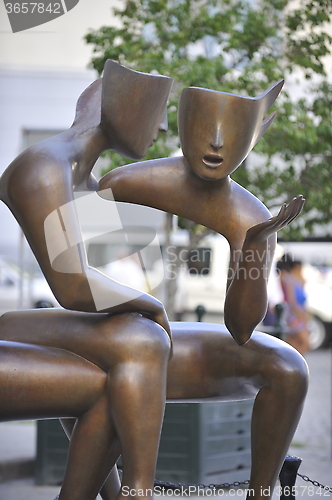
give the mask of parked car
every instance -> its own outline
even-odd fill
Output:
[[[32,276],[25,273],[21,273],[19,268],[0,255],[0,315],[8,311],[12,311],[20,309],[27,309],[41,307],[58,307],[59,305],[54,296],[47,282],[41,273]]]
[[[304,264],[303,269],[303,273],[305,281],[305,290],[307,297],[306,308],[312,315],[309,325],[310,331],[310,341],[311,349],[313,350],[325,344],[332,339],[332,288],[324,277],[324,273],[319,269],[309,264]]]

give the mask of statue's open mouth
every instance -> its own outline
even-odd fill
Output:
[[[215,155],[211,154],[209,155],[205,155],[202,159],[203,163],[207,166],[211,168],[216,168],[220,166],[223,162],[223,158],[218,155]]]

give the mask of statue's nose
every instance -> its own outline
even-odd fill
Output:
[[[221,129],[219,126],[216,130],[212,140],[211,140],[210,144],[214,150],[217,150],[223,147],[224,143],[223,137],[222,134]]]
[[[168,118],[167,109],[165,109],[161,118],[161,120],[159,126],[159,132],[167,132],[168,128]]]

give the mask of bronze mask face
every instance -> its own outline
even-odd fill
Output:
[[[243,161],[272,122],[275,115],[274,112],[264,120],[266,112],[273,103],[282,88],[283,80],[272,86],[261,95],[254,98],[246,97],[200,88],[190,87],[183,90],[179,102],[178,123],[179,135],[183,154],[193,172],[200,177],[207,180],[218,180],[232,173]]]
[[[165,111],[168,97],[173,80],[164,76],[142,73],[128,69],[109,59],[105,65],[103,76],[101,126],[104,133],[109,139],[113,150],[131,159],[140,159],[144,157],[148,149],[156,139],[159,129],[165,130]]]

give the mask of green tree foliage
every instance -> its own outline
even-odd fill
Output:
[[[179,94],[184,87],[197,86],[252,96],[258,95],[272,83],[282,78],[307,82],[306,98],[297,99],[283,91],[274,107],[278,112],[276,121],[254,149],[265,159],[256,165],[250,160],[231,176],[256,195],[269,207],[273,208],[301,192],[307,199],[305,214],[289,227],[289,236],[309,235],[318,226],[326,226],[332,219],[332,182],[331,178],[332,148],[332,85],[327,82],[323,63],[324,57],[330,53],[332,39],[326,31],[332,16],[332,0],[126,0],[121,9],[113,9],[119,26],[104,26],[86,35],[86,42],[93,45],[94,55],[91,65],[101,73],[106,59],[110,58],[139,71],[156,72],[173,77],[175,81],[169,105],[169,132],[150,149],[148,158],[167,156],[178,148],[176,111]],[[126,159],[111,153],[111,168],[127,163]]]

